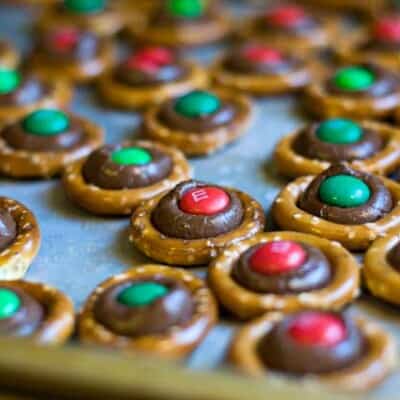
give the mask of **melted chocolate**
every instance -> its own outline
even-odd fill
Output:
[[[338,144],[321,141],[316,134],[319,124],[313,124],[305,128],[298,136],[294,143],[294,148],[295,152],[308,158],[333,162],[361,160],[371,157],[383,148],[384,143],[380,135],[370,130],[364,130],[360,141],[349,144]]]
[[[375,82],[371,86],[366,89],[349,91],[343,90],[335,85],[333,79],[328,80],[326,84],[326,89],[329,93],[342,96],[357,96],[380,97],[384,96],[389,95],[398,90],[399,90],[399,77],[395,74],[391,72],[387,71],[380,67],[375,65],[369,64],[360,65],[372,72],[375,76]]]
[[[305,263],[295,270],[290,272],[266,275],[253,271],[250,265],[250,260],[252,256],[263,244],[257,245],[249,249],[243,253],[233,269],[233,277],[239,284],[253,291],[263,293],[287,294],[304,292],[319,289],[327,285],[331,279],[332,273],[330,263],[322,252],[317,248],[303,243],[299,243],[306,252],[307,256]]]
[[[297,58],[290,56],[285,56],[280,62],[273,63],[253,61],[245,56],[246,46],[232,51],[226,58],[223,63],[224,66],[227,70],[239,73],[261,75],[278,75],[290,73],[301,65],[301,63]]]
[[[136,337],[137,336],[161,334],[170,328],[184,324],[189,321],[193,314],[194,310],[194,303],[190,292],[180,283],[166,279],[157,277],[146,280],[128,281],[114,286],[105,291],[100,297],[96,303],[94,309],[95,318],[113,332],[120,335]],[[117,299],[119,294],[125,289],[134,283],[142,283],[145,282],[156,282],[165,285],[170,290],[167,294],[148,305],[132,307],[119,303]]]
[[[272,329],[260,342],[258,348],[261,357],[267,367],[277,371],[295,375],[316,374],[322,374],[337,371],[346,368],[361,358],[365,350],[366,345],[364,337],[352,320],[345,316],[341,317],[345,325],[347,333],[346,337],[336,345],[332,346],[305,345],[298,343],[289,336],[288,331],[294,319],[302,314],[295,314],[297,315],[287,317],[275,325]]]
[[[220,108],[215,112],[211,114],[194,118],[187,117],[179,113],[175,109],[176,100],[172,99],[166,101],[162,106],[160,112],[159,117],[169,128],[181,131],[201,133],[205,133],[230,123],[234,119],[236,112],[234,105],[229,103],[222,103]]]
[[[63,30],[61,29],[55,29],[44,35],[39,42],[38,47],[35,51],[43,54],[53,61],[61,63],[66,62],[84,62],[93,59],[97,56],[101,43],[100,39],[92,32],[76,31],[77,39],[73,46],[64,48],[56,45],[55,40],[56,35],[61,34]],[[68,28],[64,29],[68,31]]]
[[[21,301],[21,305],[18,311],[10,317],[0,320],[0,335],[8,335],[20,337],[29,336],[33,334],[37,330],[44,318],[45,311],[42,305],[32,296],[26,292],[20,289],[18,289],[6,283],[1,283],[0,287],[10,289],[18,295]]]
[[[10,147],[20,150],[25,150],[35,152],[40,152],[61,151],[75,148],[80,146],[85,136],[85,134],[78,120],[70,116],[70,126],[66,131],[55,135],[47,136],[35,135],[25,131],[21,121],[5,127],[3,131],[0,134]]]
[[[370,174],[354,170],[345,164],[335,164],[314,179],[299,200],[299,207],[305,211],[324,219],[335,223],[349,225],[358,225],[376,221],[391,211],[393,207],[393,200],[390,192],[378,177]],[[319,196],[319,192],[320,186],[325,179],[340,174],[349,175],[361,179],[367,184],[371,191],[371,195],[367,203],[358,207],[346,208],[331,206],[322,202]]]
[[[387,260],[393,268],[400,272],[400,243],[399,243],[389,251],[387,255]]]
[[[177,81],[185,78],[189,74],[188,67],[181,63],[177,62],[172,64],[164,66],[154,71],[146,71],[130,67],[124,63],[117,67],[114,73],[114,76],[117,81],[125,85],[134,86],[147,86],[163,84]]]
[[[148,186],[160,181],[169,176],[173,165],[170,157],[164,153],[152,147],[142,147],[152,155],[152,162],[142,165],[120,165],[112,161],[111,157],[113,152],[126,146],[116,146],[106,145],[94,151],[85,162],[82,171],[85,181],[89,183],[104,189],[116,190],[138,188]]]
[[[219,213],[212,215],[198,215],[186,213],[180,209],[179,204],[181,198],[185,192],[191,189],[204,187],[209,185],[202,182],[192,180],[181,183],[174,189],[162,198],[153,212],[152,219],[152,223],[160,232],[169,237],[191,240],[215,237],[231,231],[240,225],[242,221],[244,213],[243,206],[239,198],[235,192],[222,188],[230,197],[230,203],[228,207]]]
[[[5,94],[0,94],[0,106],[11,107],[15,106],[15,107],[27,105],[31,104],[38,101],[44,97],[49,93],[50,89],[44,82],[32,76],[28,76],[23,78],[21,84],[13,91],[9,93]]]
[[[390,53],[391,52],[397,53],[400,49],[400,42],[392,41],[388,41],[376,39],[373,39],[366,42],[359,47],[359,50],[364,51],[369,51],[386,52]]]
[[[13,217],[8,211],[4,209],[0,209],[0,252],[6,249],[15,239],[17,235],[17,225]]]
[[[268,18],[268,13],[256,19],[255,24],[256,32],[257,30],[260,34],[267,33],[275,33],[293,35],[311,35],[315,30],[320,28],[321,23],[318,19],[311,16],[306,16],[298,21],[297,23],[289,26],[283,26],[276,24],[270,22]]]

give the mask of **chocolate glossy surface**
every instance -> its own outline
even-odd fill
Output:
[[[218,110],[212,114],[196,117],[195,118],[187,117],[177,112],[175,108],[177,100],[172,99],[165,102],[161,107],[159,115],[160,120],[171,129],[175,129],[181,131],[200,133],[206,133],[218,128],[228,125],[235,117],[237,111],[234,105],[227,102],[223,102]]]
[[[173,167],[171,158],[166,154],[155,148],[144,148],[150,153],[152,160],[148,163],[141,165],[123,165],[113,162],[112,157],[113,152],[124,147],[123,146],[113,145],[106,145],[93,152],[86,161],[83,166],[82,172],[86,182],[104,189],[116,190],[137,188],[149,186],[166,178],[170,173]]]
[[[250,260],[252,256],[263,244],[257,245],[252,247],[242,254],[238,261],[233,268],[233,278],[241,285],[253,291],[261,293],[287,294],[304,292],[318,289],[327,285],[331,279],[332,273],[331,267],[329,262],[325,255],[317,248],[303,243],[299,243],[306,253],[307,257],[304,263],[296,269],[285,273],[265,274],[258,273],[252,269]]]
[[[146,280],[128,281],[114,286],[102,293],[95,305],[94,312],[95,318],[113,332],[125,336],[137,337],[137,336],[161,334],[166,332],[170,328],[181,325],[189,321],[192,316],[194,309],[194,303],[191,294],[181,283],[160,277],[155,276]],[[118,297],[122,291],[133,284],[142,283],[145,282],[156,282],[165,285],[168,289],[168,293],[149,304],[141,306],[127,306],[118,302]]]
[[[362,136],[360,140],[353,143],[345,144],[339,144],[331,143],[320,140],[316,134],[319,124],[312,124],[312,125],[305,127],[300,133],[294,143],[294,150],[298,153],[308,158],[333,162],[361,160],[366,159],[374,155],[383,148],[384,142],[379,134],[371,130],[363,130]]]
[[[86,135],[78,119],[70,117],[70,123],[68,128],[59,134],[46,136],[31,134],[24,129],[23,120],[8,126],[0,133],[3,139],[6,141],[7,145],[17,150],[23,150],[35,152],[42,152],[61,151],[73,149],[81,145]]]
[[[358,328],[351,319],[345,316],[340,317],[344,324],[346,331],[346,337],[338,343],[332,346],[310,345],[306,345],[296,342],[289,334],[289,329],[295,318],[302,314],[295,314],[294,316],[290,316],[277,323],[272,329],[259,343],[258,350],[261,357],[267,367],[280,372],[296,375],[315,374],[329,373],[343,369],[349,366],[361,358],[365,350],[366,344],[362,334]]]
[[[14,219],[10,213],[6,210],[0,208],[0,252],[6,249],[15,239],[17,235],[17,225]]]
[[[201,196],[201,188],[209,185],[205,183],[197,181],[187,181],[180,184],[174,189],[162,198],[152,214],[152,221],[154,225],[160,232],[169,237],[191,240],[216,237],[217,236],[231,231],[238,227],[242,221],[244,212],[242,203],[236,193],[218,186],[214,185],[226,191],[230,198],[230,203],[228,207],[219,213],[212,215],[202,215],[190,214],[182,211],[179,205],[180,200],[184,193],[190,189],[197,188]]]
[[[1,283],[0,287],[11,289],[20,298],[21,305],[17,312],[8,318],[0,319],[0,334],[2,335],[22,337],[32,335],[39,327],[44,318],[46,312],[42,304],[40,304],[33,296],[22,290],[6,284],[8,283]]]
[[[384,216],[392,210],[393,206],[393,200],[390,192],[385,186],[379,177],[359,171],[354,170],[345,164],[335,164],[314,179],[300,198],[298,204],[300,208],[316,216],[335,223],[349,225],[358,225],[376,221]],[[363,181],[370,189],[371,195],[368,201],[363,205],[356,207],[345,208],[328,205],[322,202],[319,195],[319,190],[322,183],[326,178],[342,174],[355,177]]]

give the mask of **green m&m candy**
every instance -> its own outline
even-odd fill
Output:
[[[220,99],[212,93],[204,91],[194,91],[187,94],[178,99],[175,105],[175,111],[183,116],[191,118],[195,118],[209,115],[215,112],[220,108],[221,104]]]
[[[64,0],[64,5],[66,9],[72,12],[79,13],[92,13],[99,12],[105,9],[107,1],[108,0]]]
[[[20,74],[18,71],[11,69],[4,68],[0,68],[0,95],[3,94],[7,94],[17,89],[20,84],[22,79]]]
[[[8,318],[12,316],[20,309],[21,305],[21,301],[19,296],[13,291],[9,289],[5,288],[0,288],[0,319]]]
[[[149,163],[152,161],[152,157],[148,150],[136,147],[127,147],[129,148],[124,148],[114,151],[111,156],[112,161],[117,164],[122,165],[144,165]]]
[[[152,303],[158,299],[166,295],[169,291],[167,287],[163,285],[156,282],[144,282],[140,283],[134,284],[126,288],[118,295],[117,300],[119,303],[129,307],[133,307],[144,306]]]
[[[26,117],[23,122],[23,127],[25,131],[29,133],[34,135],[45,136],[51,136],[59,134],[67,130],[70,125],[70,121],[67,115],[63,112],[59,110],[51,109],[42,109],[33,112]]]
[[[341,69],[337,71],[333,78],[333,82],[335,86],[342,90],[347,91],[359,91],[367,89],[374,84],[376,78],[374,73],[368,69],[363,67],[347,67]]]
[[[204,10],[204,0],[167,0],[167,9],[170,14],[180,17],[187,18],[198,18],[203,14]]]
[[[365,182],[358,178],[348,175],[342,174],[334,176],[325,179],[320,186],[319,192],[319,196],[322,202],[329,205],[344,208],[358,207],[364,204],[369,200],[371,193],[369,186]]]
[[[359,141],[363,135],[363,131],[361,127],[356,123],[350,120],[346,119],[336,118],[338,119],[330,119],[323,122],[319,125],[316,131],[316,135],[320,141],[336,144],[351,144]]]

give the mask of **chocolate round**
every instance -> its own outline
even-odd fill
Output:
[[[13,90],[2,93],[0,91],[0,106],[4,106],[9,107],[15,106],[15,107],[28,105],[38,101],[44,97],[49,93],[50,89],[43,81],[39,80],[35,77],[31,76],[22,76],[17,86],[13,88]]]
[[[260,45],[246,45],[232,50],[224,60],[223,64],[226,69],[233,72],[245,74],[264,75],[278,75],[290,73],[301,65],[300,60],[295,57],[284,54],[277,50]]]
[[[376,221],[384,216],[392,210],[393,206],[393,200],[390,192],[378,177],[370,174],[354,170],[345,164],[335,164],[316,177],[310,184],[299,200],[299,207],[303,210],[326,220],[340,224],[351,225],[358,225]],[[341,207],[333,206],[323,203],[320,197],[320,189],[321,185],[327,178],[336,176],[339,175],[348,175],[359,179],[365,183],[370,189],[370,196],[368,201],[363,205],[356,207]]]
[[[72,27],[65,27],[51,30],[42,36],[35,51],[43,54],[54,62],[64,63],[65,62],[83,62],[94,59],[98,54],[101,44],[101,40],[93,33],[86,31],[82,31]]]
[[[241,285],[255,292],[263,293],[284,294],[300,293],[319,289],[326,286],[332,278],[332,270],[329,262],[325,255],[317,248],[303,243],[298,243],[306,253],[307,257],[304,263],[297,268],[287,272],[270,274],[263,274],[255,271],[251,266],[251,259],[255,252],[265,244],[260,244],[252,247],[243,253],[234,267],[232,273],[233,278]]]
[[[205,114],[194,117],[185,116],[177,110],[177,104],[180,99],[170,99],[162,104],[159,117],[169,128],[181,131],[201,133],[205,133],[228,124],[234,119],[236,112],[235,106],[233,104],[221,101],[219,106],[215,112]]]
[[[256,28],[260,33],[264,32],[275,33],[273,32],[284,33],[291,35],[310,35],[322,25],[319,19],[306,13],[304,9],[295,5],[291,5],[287,6],[279,6],[270,10],[264,15],[260,17],[256,20]]]
[[[202,199],[202,188],[211,186],[205,183],[191,180],[182,183],[162,198],[152,214],[152,223],[161,233],[169,237],[182,239],[191,240],[215,237],[231,231],[238,227],[242,221],[244,214],[243,206],[239,198],[235,192],[214,185],[212,185],[223,190],[230,196],[230,202],[228,207],[222,211],[213,215],[208,215],[190,214],[183,211],[179,206],[182,196],[191,189],[198,188],[198,192],[195,193],[198,199]]]
[[[387,256],[387,260],[391,266],[395,269],[400,272],[400,243],[398,243],[388,252]]]
[[[370,36],[367,41],[361,44],[359,50],[383,52],[397,52],[400,48],[400,19],[398,15],[392,16],[387,16],[380,18],[376,21],[374,25]]]
[[[26,292],[5,283],[0,283],[0,289],[8,289],[16,294],[20,301],[20,305],[16,312],[9,316],[10,317],[0,319],[0,335],[7,335],[21,337],[30,336],[36,331],[44,319],[45,311],[42,305],[32,296]]]
[[[144,187],[154,184],[166,178],[170,175],[173,166],[172,159],[166,154],[156,148],[146,147],[142,148],[147,151],[151,157],[151,161],[143,164],[123,164],[114,162],[112,158],[113,153],[121,149],[127,148],[127,146],[106,145],[92,152],[83,165],[82,172],[84,179],[88,183],[104,189],[115,190],[130,189]]]
[[[72,149],[80,146],[85,136],[83,129],[79,120],[69,115],[69,124],[65,130],[55,134],[47,135],[30,133],[26,130],[25,121],[31,116],[27,116],[25,119],[5,127],[2,132],[0,132],[1,137],[6,141],[7,145],[15,149],[36,152],[41,152],[62,151]]]
[[[282,321],[278,322],[272,329],[260,342],[258,347],[259,355],[268,368],[281,372],[294,375],[319,374],[334,372],[346,368],[361,358],[366,348],[366,342],[360,330],[351,319],[343,315],[331,313],[321,314],[329,316],[342,322],[346,336],[336,343],[328,345],[314,344],[306,344],[294,339],[290,333],[291,328],[295,322],[301,318],[307,317],[313,311],[306,311],[298,314],[285,317]]]
[[[353,96],[360,96],[379,97],[391,94],[399,89],[399,79],[397,75],[378,66],[370,64],[362,64],[362,65],[347,67],[338,69],[326,83],[326,88],[329,93],[342,96],[352,95]],[[345,88],[345,83],[349,87]],[[353,78],[358,77],[357,81]],[[342,82],[340,86],[338,82]]]
[[[167,62],[157,62],[157,60],[143,59],[144,60],[137,59],[134,54],[133,57],[120,64],[114,71],[114,76],[117,81],[125,85],[134,86],[147,86],[164,84],[178,81],[184,79],[189,73],[188,67],[174,57],[171,57],[171,60]]]
[[[101,294],[94,307],[94,312],[95,318],[113,332],[121,335],[134,337],[139,336],[161,334],[167,330],[175,326],[179,326],[189,321],[193,314],[195,305],[190,292],[181,283],[160,277],[155,277],[144,280],[128,281],[121,284],[117,284],[111,287]],[[126,305],[121,299],[121,295],[125,290],[133,285],[143,284],[146,283],[157,283],[167,288],[167,293],[153,298],[153,301],[135,305]]]
[[[322,140],[318,137],[318,130],[322,123],[316,123],[304,128],[295,141],[293,147],[296,153],[300,154],[308,158],[333,162],[360,160],[367,159],[375,154],[383,148],[384,142],[379,134],[369,129],[365,130],[360,127],[361,131],[361,138],[351,143],[335,143]]]
[[[17,235],[17,224],[12,216],[8,211],[4,209],[0,209],[0,252],[6,249],[15,239]]]

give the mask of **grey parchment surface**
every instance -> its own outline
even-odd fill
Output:
[[[105,219],[92,216],[71,205],[65,197],[59,180],[18,182],[0,179],[0,195],[14,198],[24,203],[33,210],[40,223],[43,239],[40,253],[28,273],[27,279],[43,281],[55,286],[69,294],[78,308],[95,286],[106,278],[125,269],[149,261],[128,243],[128,219]],[[255,102],[254,124],[248,135],[238,142],[210,157],[191,161],[196,178],[224,185],[233,186],[249,193],[262,204],[267,212],[275,196],[284,182],[275,175],[270,159],[275,144],[282,135],[287,134],[302,123],[302,118],[296,112],[296,98],[282,97]],[[77,91],[73,104],[72,110],[97,122],[105,128],[107,143],[113,143],[135,136],[135,131],[140,121],[139,115],[131,112],[122,112],[104,108],[96,102],[95,92],[89,87]],[[234,324],[228,321],[222,321],[187,361],[191,368],[215,368],[223,362],[226,350],[235,328]],[[29,49],[30,43],[32,14],[0,5],[0,38],[6,38],[25,51]],[[349,311],[366,314],[371,318],[377,319],[400,340],[400,310],[363,297]],[[392,399],[400,398],[400,374],[396,373],[373,394]],[[195,55],[207,60],[215,49]],[[204,270],[198,269],[199,274],[204,274]]]

